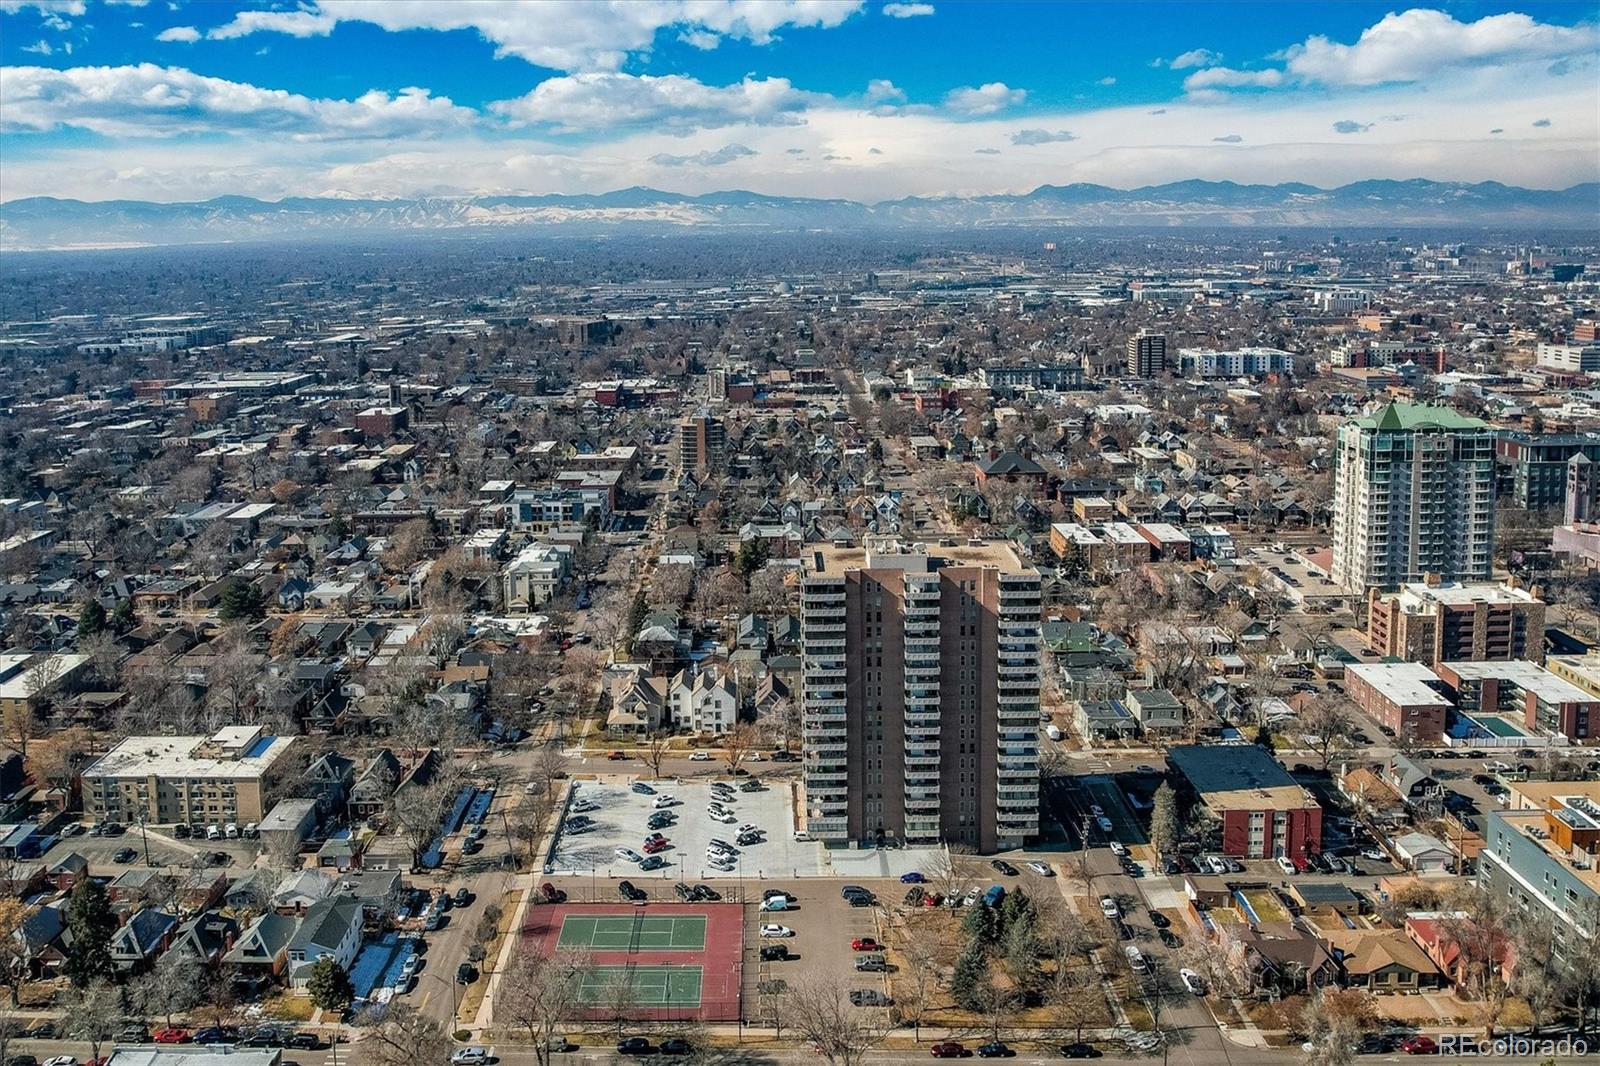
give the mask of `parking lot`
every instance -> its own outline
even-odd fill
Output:
[[[793,895],[798,908],[777,912],[761,912],[753,905],[747,907],[745,997],[747,1015],[755,1019],[770,1015],[771,1009],[783,1009],[761,994],[761,982],[779,980],[789,986],[816,981],[848,990],[886,990],[886,973],[856,971],[852,940],[866,936],[882,940],[878,907],[853,907],[841,896],[842,879],[799,883],[778,882],[764,888],[780,888]],[[857,881],[877,895],[880,906],[898,905],[906,888],[897,881]],[[760,961],[759,952],[761,944],[784,943],[792,957],[781,961]],[[796,935],[781,940],[760,938],[759,926],[769,921],[791,928]]]
[[[591,874],[604,878],[652,879],[668,881],[726,879],[758,880],[779,877],[812,877],[823,873],[821,844],[794,841],[790,790],[782,785],[757,792],[737,791],[725,804],[737,818],[731,825],[715,821],[705,808],[713,795],[708,782],[677,783],[665,781],[648,783],[651,794],[636,793],[625,783],[575,782],[574,804],[591,801],[599,806],[578,816],[590,820],[591,829],[575,833],[571,804],[549,865],[551,874]],[[625,847],[642,854],[656,797],[666,795],[681,801],[668,809],[677,821],[659,830],[670,843],[659,854],[667,865],[655,870],[641,870],[637,863],[616,856],[616,849]],[[743,824],[754,825],[765,834],[762,841],[738,848],[737,860],[732,870],[720,871],[708,863],[706,849],[713,837],[734,844]]]
[[[204,840],[174,840],[166,827],[147,829],[143,834],[136,825],[116,836],[94,836],[85,831],[58,838],[39,860],[49,866],[76,852],[88,861],[92,874],[110,876],[133,866],[145,866],[148,845],[149,866],[171,870],[205,865],[237,872],[252,865],[261,845],[259,841],[238,839]],[[135,856],[127,863],[115,863],[114,856],[124,849],[131,849]],[[226,863],[215,863],[211,857],[220,852],[228,857]]]

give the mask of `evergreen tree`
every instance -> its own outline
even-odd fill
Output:
[[[1158,857],[1163,859],[1171,857],[1176,851],[1181,832],[1176,803],[1176,795],[1170,784],[1163,782],[1155,793],[1151,810],[1150,838]]]
[[[1258,728],[1254,741],[1256,745],[1269,751],[1273,751],[1273,735],[1270,726],[1264,722]]]
[[[770,549],[763,538],[754,537],[741,544],[736,554],[735,563],[737,570],[747,579],[765,565],[770,555]]]
[[[249,582],[243,580],[235,579],[224,588],[221,598],[219,613],[222,621],[250,621],[259,620],[265,616],[265,601],[259,589]]]
[[[988,980],[989,966],[987,951],[982,941],[973,939],[957,962],[952,973],[951,986],[952,997],[959,1006],[967,1010],[978,1010],[981,1006],[981,994]]]
[[[324,1010],[342,1010],[350,1001],[353,995],[353,987],[348,976],[335,960],[329,957],[322,957],[314,964],[308,983],[308,993],[311,1000],[316,1006]]]
[[[1000,937],[1001,925],[996,909],[980,903],[968,909],[962,921],[962,931],[974,944],[985,945],[995,942]]]
[[[107,613],[102,605],[95,599],[89,599],[83,603],[78,616],[78,634],[80,638],[96,635],[104,631],[107,626]]]
[[[120,633],[133,629],[137,622],[131,598],[125,598],[118,601],[111,615],[111,622],[115,631]]]
[[[85,877],[71,892],[66,910],[66,926],[71,941],[67,951],[65,970],[74,987],[85,990],[98,980],[107,979],[112,973],[111,940],[119,925],[106,889],[100,882]]]

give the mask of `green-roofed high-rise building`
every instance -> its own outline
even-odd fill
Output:
[[[1485,580],[1491,576],[1494,538],[1494,431],[1484,422],[1449,408],[1392,403],[1339,428],[1334,485],[1333,580],[1356,594],[1373,587],[1391,587],[1436,573],[1446,580]]]

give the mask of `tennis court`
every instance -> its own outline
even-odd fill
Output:
[[[640,1007],[693,1009],[701,1006],[702,970],[699,966],[680,967],[659,965],[599,966],[585,972],[580,995],[585,1002],[600,1005],[616,1005],[619,1001]]]
[[[704,951],[706,944],[706,918],[702,915],[652,915],[636,914],[590,916],[568,915],[563,919],[558,944],[561,948],[586,948],[598,951],[627,951],[631,953],[654,951]]]

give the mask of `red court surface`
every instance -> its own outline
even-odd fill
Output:
[[[740,1016],[744,926],[743,905],[715,903],[680,904],[570,903],[529,907],[522,931],[528,948],[550,956],[563,947],[588,951],[595,973],[591,980],[596,1006],[587,1013],[590,1020],[608,1020],[617,1010],[617,998],[629,1000],[626,1016],[643,1020],[737,1021]],[[632,991],[616,995],[606,990],[624,980]]]

